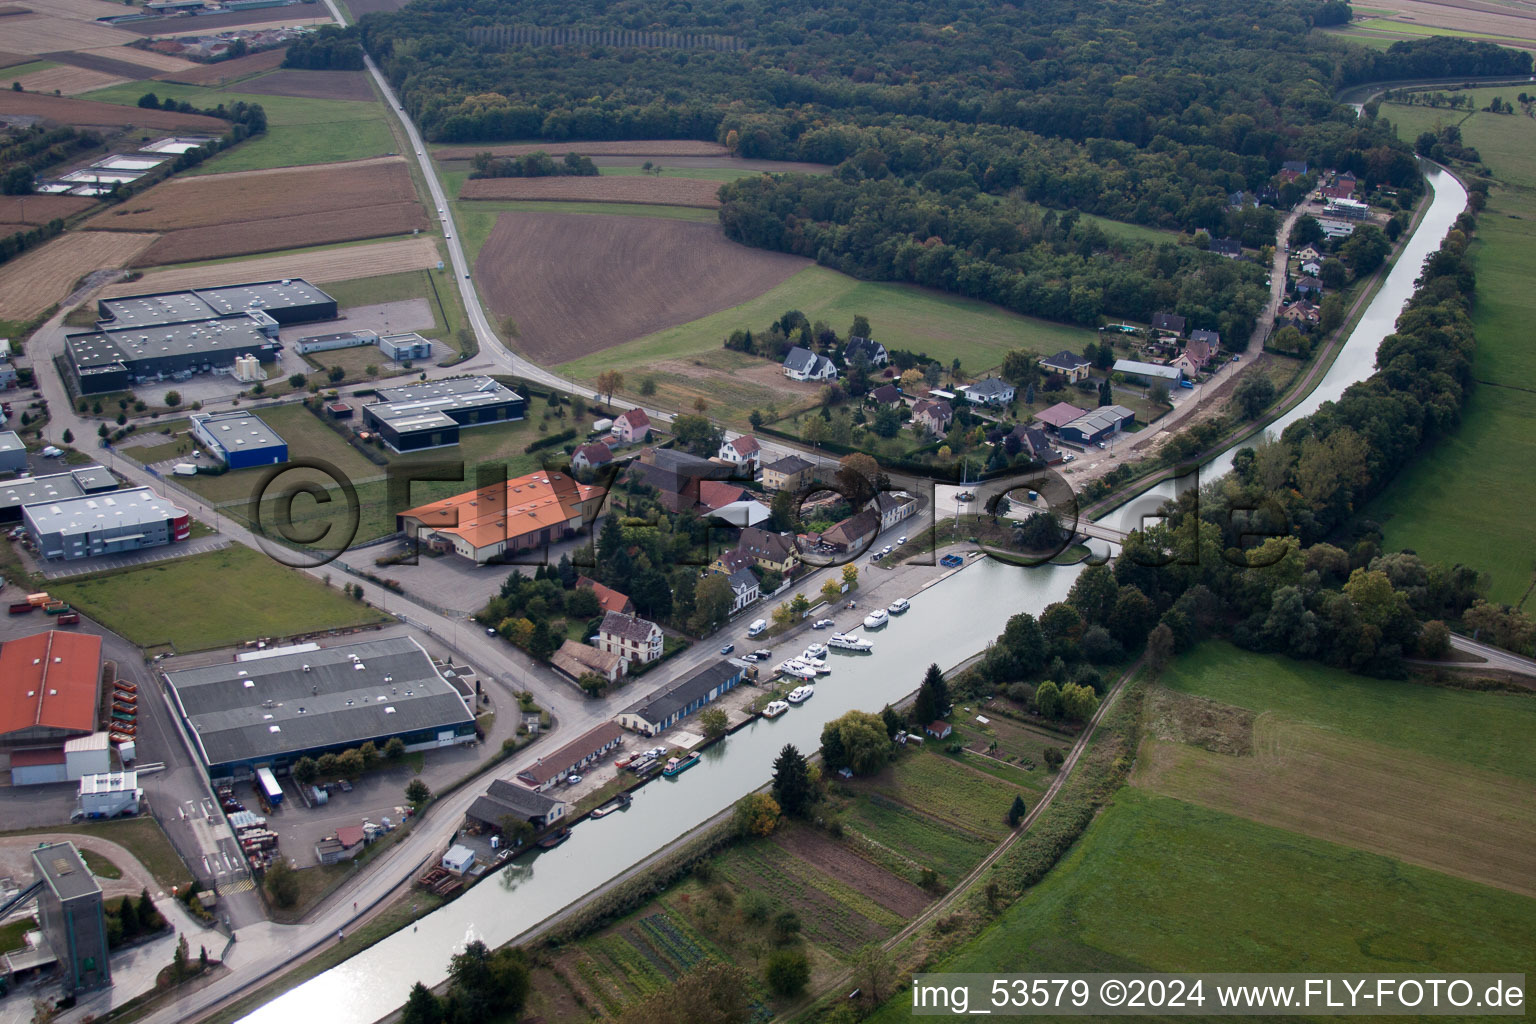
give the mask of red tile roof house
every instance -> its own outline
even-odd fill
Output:
[[[573,452],[571,460],[571,469],[575,471],[586,468],[593,468],[609,464],[613,461],[612,449],[607,445],[600,443],[591,443],[580,446]]]
[[[579,576],[576,584],[576,588],[587,587],[592,588],[604,613],[611,611],[630,615],[633,611],[633,605],[630,599],[624,594],[584,576]]]
[[[644,442],[649,439],[652,426],[647,413],[640,409],[633,409],[617,417],[610,432],[626,443]]]
[[[717,455],[722,460],[736,465],[749,466],[754,473],[760,465],[761,453],[761,446],[754,436],[745,435],[722,442]]]
[[[518,781],[537,791],[547,790],[569,775],[578,773],[620,744],[624,732],[616,723],[609,721],[601,724],[562,747],[541,757],[517,774]]]
[[[937,720],[926,726],[924,731],[929,735],[939,739],[947,738],[953,731],[950,724],[941,720]]]

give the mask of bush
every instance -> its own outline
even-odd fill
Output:
[[[771,953],[764,968],[764,979],[773,993],[782,998],[797,996],[809,981],[810,975],[810,967],[806,955],[799,949],[782,949]]]
[[[405,795],[412,805],[419,808],[431,799],[431,790],[421,778],[413,778],[407,785],[405,789]]]
[[[296,904],[299,896],[300,884],[296,873],[285,859],[279,858],[266,870],[265,888],[268,895],[279,908],[290,908]]]
[[[1065,755],[1061,748],[1055,747],[1045,747],[1042,753],[1043,759],[1047,767],[1052,771],[1058,770],[1063,764],[1065,759]]]

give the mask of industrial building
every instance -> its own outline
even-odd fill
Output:
[[[103,772],[81,776],[77,811],[80,816],[89,819],[112,818],[121,815],[138,815],[145,792],[137,784],[137,771]]]
[[[23,523],[39,555],[44,558],[71,560],[144,549],[187,540],[190,536],[190,514],[147,487],[22,506]]]
[[[281,325],[335,319],[338,311],[336,300],[302,279],[286,279],[279,281],[256,282],[212,288],[125,296],[98,300],[99,326],[128,327],[176,323],[223,317],[254,310],[264,313]]]
[[[263,658],[164,673],[172,702],[211,778],[248,777],[261,767],[284,770],[303,757],[341,751],[370,741],[379,747],[398,736],[412,752],[474,741],[476,724],[469,703],[443,676],[423,647],[411,637],[396,637],[310,650],[263,652]]]
[[[1095,443],[1135,422],[1134,411],[1116,404],[1095,409],[1059,429],[1060,436],[1066,440],[1084,443]]]
[[[558,749],[539,758],[517,774],[517,781],[535,791],[541,792],[550,788],[571,774],[578,774],[587,766],[601,759],[622,742],[623,732],[614,722],[604,722]]]
[[[0,524],[20,522],[22,518],[21,510],[24,505],[55,502],[91,494],[98,494],[116,490],[119,485],[117,479],[105,468],[94,464],[74,468],[61,473],[37,477],[25,477],[0,482]]]
[[[1176,366],[1124,359],[1117,359],[1113,366],[1113,371],[1134,376],[1172,381],[1176,382],[1183,377],[1183,372]]]
[[[378,344],[379,336],[375,331],[362,330],[334,333],[300,338],[294,344],[294,350],[302,356],[317,352],[359,347],[370,347]]]
[[[221,413],[196,413],[191,416],[191,428],[194,436],[231,469],[237,469],[255,466],[280,464],[288,461],[287,443],[269,426],[249,411],[233,411]]]
[[[377,342],[378,348],[384,357],[397,362],[411,360],[430,359],[432,354],[432,342],[415,332],[382,335]],[[507,417],[515,419],[521,418],[521,414],[515,417]]]
[[[451,378],[377,390],[379,401],[362,408],[365,427],[376,431],[393,450],[401,453],[458,444],[460,427],[520,420],[525,416],[526,403],[524,398],[489,376]]]
[[[11,472],[20,473],[25,471],[27,466],[27,451],[24,443],[15,431],[0,431],[0,472]]]
[[[35,880],[41,883],[37,901],[40,927],[60,965],[65,993],[71,995],[111,986],[107,932],[102,893],[98,883],[71,842],[41,845],[31,853]]]
[[[643,735],[656,736],[739,684],[745,675],[745,665],[738,661],[727,659],[701,667],[660,693],[648,697],[625,709],[615,717],[619,725]]]
[[[477,489],[397,513],[397,529],[434,550],[454,552],[481,565],[510,552],[531,550],[571,536],[595,520],[607,491],[600,487],[582,484],[566,474],[543,471],[507,480],[504,486]]]
[[[71,371],[82,395],[122,390],[164,379],[186,379],[196,373],[230,370],[238,357],[252,357],[261,362],[274,362],[281,350],[274,319],[258,309],[226,317],[133,326],[110,325],[66,336],[66,350]]]
[[[565,802],[522,786],[515,785],[505,780],[497,779],[492,782],[486,794],[476,798],[466,813],[467,820],[498,830],[502,828],[503,820],[508,818],[530,822],[536,829],[547,827],[564,817],[570,808]]]
[[[73,740],[95,737],[102,666],[102,642],[99,636],[69,631],[50,630],[0,643],[0,757],[9,754],[13,785],[34,784],[69,780],[72,763],[77,777],[89,770],[100,770],[100,741],[71,746]]]

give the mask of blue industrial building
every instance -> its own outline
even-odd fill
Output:
[[[252,413],[245,411],[232,411],[223,413],[198,413],[191,416],[192,432],[198,440],[231,469],[280,464],[289,460],[287,443],[269,426]]]

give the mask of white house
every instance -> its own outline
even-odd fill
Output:
[[[862,357],[870,367],[883,367],[889,363],[889,355],[883,345],[869,338],[855,336],[850,338],[844,349],[843,358],[847,365],[852,366],[858,358]]]
[[[918,508],[918,502],[915,497],[905,491],[882,492],[876,496],[881,518],[881,530],[883,531],[914,514]]]
[[[643,442],[649,439],[651,428],[651,422],[646,412],[641,409],[633,409],[616,418],[610,432],[625,443]]]
[[[999,378],[991,377],[982,380],[963,389],[966,399],[973,404],[984,404],[994,407],[1002,407],[1012,402],[1015,396],[1015,387]]]
[[[748,569],[741,569],[730,574],[727,578],[733,592],[733,600],[732,615],[760,599],[761,594],[760,589],[760,583],[756,575]]]
[[[718,458],[731,464],[746,467],[755,475],[760,466],[762,449],[760,443],[751,435],[744,435],[722,442],[718,452]]]
[[[827,358],[797,346],[792,348],[786,356],[783,363],[783,370],[786,377],[798,381],[820,381],[837,379],[837,371],[835,365]]]
[[[657,660],[661,657],[663,648],[663,635],[659,625],[639,617],[616,612],[607,612],[593,644],[600,650],[616,654],[628,661],[637,661],[643,664]]]

